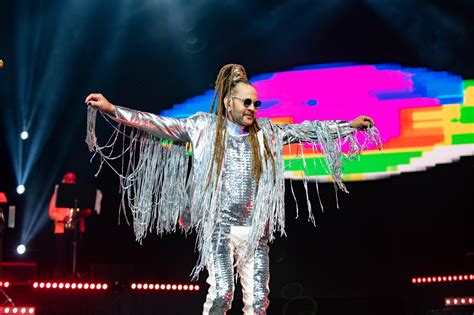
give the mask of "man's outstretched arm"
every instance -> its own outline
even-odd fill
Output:
[[[165,139],[185,142],[190,140],[186,126],[186,120],[167,117],[162,116],[146,112],[139,111],[115,105],[110,102],[100,93],[92,93],[86,97],[85,102],[90,106],[98,109],[110,115],[117,122],[148,132],[157,137]]]

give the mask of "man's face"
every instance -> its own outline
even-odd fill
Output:
[[[257,110],[252,103],[249,107],[244,107],[243,99],[250,99],[254,102],[258,100],[257,93],[254,87],[248,84],[242,83],[238,83],[235,87],[231,92],[229,96],[227,96],[225,101],[227,113],[227,118],[230,121],[243,127],[249,127],[255,122]]]

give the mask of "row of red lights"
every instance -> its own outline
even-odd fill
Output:
[[[0,314],[35,314],[35,309],[32,307],[0,307]]]
[[[96,290],[104,290],[108,289],[108,285],[106,283],[100,284],[102,283],[78,283],[72,282],[74,283],[65,282],[67,283],[59,282],[34,282],[33,284],[33,288],[48,289],[82,289],[89,290],[87,289]]]
[[[468,275],[467,274],[463,275],[457,275],[443,276],[423,277],[412,278],[412,284],[429,283],[440,283],[444,282],[463,281],[473,281],[474,279],[474,275],[472,274]]]
[[[445,306],[462,305],[473,305],[474,303],[474,297],[451,297],[449,298],[445,298]]]
[[[195,285],[189,284],[191,285],[183,284],[185,285],[179,284],[162,284],[140,283],[132,283],[129,287],[133,290],[137,289],[138,290],[174,290],[183,291],[181,290],[188,291],[195,291],[199,290],[199,285]]]
[[[10,286],[10,283],[7,281],[4,282],[0,281],[0,287],[5,287],[6,288]]]

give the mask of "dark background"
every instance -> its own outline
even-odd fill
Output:
[[[474,79],[474,23],[468,17],[474,8],[473,2],[457,0],[447,1],[192,1],[2,1],[0,9],[0,58],[6,62],[0,73],[0,102],[2,121],[0,144],[0,188],[17,208],[16,228],[5,233],[3,258],[7,261],[36,261],[38,277],[50,276],[53,253],[53,224],[47,217],[47,204],[56,184],[69,169],[77,173],[79,182],[96,184],[104,194],[102,214],[88,219],[84,256],[93,269],[82,270],[87,276],[186,282],[197,257],[193,252],[194,237],[181,235],[148,236],[141,246],[135,242],[131,226],[117,224],[119,199],[117,178],[106,166],[96,179],[97,163],[89,163],[90,155],[85,144],[86,110],[82,100],[91,92],[101,92],[114,103],[142,110],[157,112],[211,88],[220,67],[228,62],[244,64],[249,76],[283,70],[302,65],[341,62],[376,64],[391,63],[453,73],[467,79]],[[349,195],[339,193],[341,210],[336,209],[332,184],[321,184],[325,213],[316,210],[317,228],[306,222],[305,213],[296,221],[291,193],[287,194],[287,238],[278,238],[271,248],[271,312],[280,314],[283,308],[299,307],[311,309],[311,299],[319,301],[319,314],[345,314],[344,307],[356,314],[409,314],[440,306],[444,297],[457,293],[472,294],[472,286],[436,286],[432,288],[413,287],[410,282],[412,276],[473,272],[474,228],[472,186],[474,157],[466,157],[450,164],[440,165],[423,172],[404,174],[381,180],[348,183]],[[18,155],[12,154],[20,144],[24,149],[23,166],[28,158],[32,160],[24,196],[17,195],[14,165],[18,165]],[[28,253],[18,257],[15,249],[28,225],[38,226],[28,242]],[[25,144],[19,140],[21,110],[31,119],[30,138]],[[304,202],[302,183],[294,182],[300,202]],[[200,308],[202,298],[180,307]],[[240,295],[237,289],[233,311],[240,310]],[[309,296],[288,304],[288,297]],[[206,289],[204,273],[198,282]],[[124,271],[133,272],[127,278]]]

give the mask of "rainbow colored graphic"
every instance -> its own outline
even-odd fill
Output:
[[[267,117],[276,123],[297,123],[307,120],[318,120],[337,119],[350,120],[362,114],[371,116],[375,121],[380,132],[384,146],[383,153],[373,148],[362,153],[359,159],[347,162],[344,171],[344,180],[363,180],[380,178],[405,172],[421,171],[441,163],[450,163],[457,160],[462,156],[474,155],[474,80],[464,80],[459,76],[444,72],[437,72],[421,68],[405,68],[399,65],[360,65],[347,64],[314,65],[301,67],[288,71],[260,75],[250,79],[256,89],[263,104],[258,113],[258,117]],[[198,111],[208,111],[214,91],[209,90],[203,95],[191,98],[159,114],[178,118],[189,116]],[[321,154],[314,152],[313,147],[307,146],[303,148],[308,167],[306,173],[308,177],[326,181],[330,179],[324,166]],[[301,178],[303,171],[300,145],[293,144],[291,148],[287,145],[284,150],[287,177]]]

